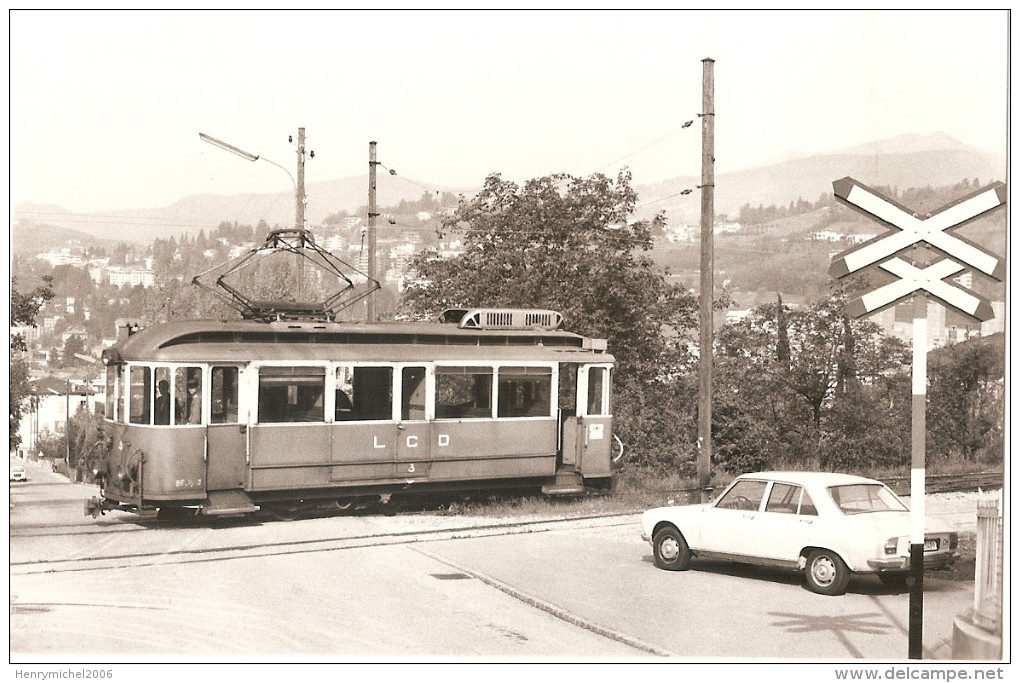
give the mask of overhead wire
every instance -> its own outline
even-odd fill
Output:
[[[601,171],[604,170],[657,145],[666,139],[685,129],[690,128],[693,124],[694,118],[686,121],[679,127],[663,135],[651,142],[609,163],[604,165],[597,170]],[[670,199],[680,196],[685,196],[693,193],[694,188],[686,188],[680,191],[680,192],[636,205],[635,209],[641,208]]]
[[[602,166],[597,170],[601,171],[620,162],[656,145],[671,136],[689,127],[693,124],[693,119],[687,121],[679,127],[665,134],[652,142],[621,157],[609,163]]]

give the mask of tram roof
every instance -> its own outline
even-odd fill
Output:
[[[251,321],[205,321],[169,322],[139,330],[104,353],[104,359],[110,363],[125,361],[204,362],[350,360],[404,361],[505,359],[510,360],[563,360],[563,352],[569,352],[571,360],[591,362],[613,362],[614,358],[582,335],[559,330],[516,330],[463,329],[451,324],[423,322],[336,323],[267,323]]]

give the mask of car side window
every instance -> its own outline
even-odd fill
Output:
[[[765,509],[768,512],[774,512],[788,514],[796,514],[802,491],[801,487],[777,482],[773,484]]]
[[[800,503],[798,515],[817,516],[818,512],[807,491],[803,491]]]
[[[774,483],[769,495],[765,510],[782,514],[795,514],[817,516],[817,511],[809,495],[801,486],[776,482]]]
[[[726,509],[753,510],[758,510],[765,491],[766,481],[742,480],[732,486],[719,500],[715,507]]]

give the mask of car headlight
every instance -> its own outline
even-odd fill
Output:
[[[895,537],[886,540],[883,550],[886,555],[892,555],[896,554],[898,545],[898,539]]]

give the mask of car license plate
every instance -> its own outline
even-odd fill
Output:
[[[926,539],[924,543],[924,552],[937,551],[939,548],[939,539]]]

